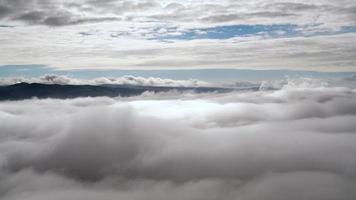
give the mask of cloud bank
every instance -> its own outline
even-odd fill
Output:
[[[0,85],[10,85],[23,82],[30,83],[54,84],[65,85],[102,85],[106,84],[127,85],[150,86],[180,87],[190,87],[207,86],[211,86],[214,84],[208,82],[200,81],[195,79],[185,80],[179,80],[167,79],[152,77],[147,78],[143,77],[129,76],[130,75],[119,77],[112,77],[114,78],[103,77],[91,79],[84,79],[74,78],[62,75],[52,75],[48,74],[50,75],[46,75],[39,77],[6,77],[0,78]]]
[[[321,85],[299,84],[289,84],[276,91],[238,92],[223,94],[190,95],[161,98],[163,94],[130,98],[80,98],[69,100],[46,99],[42,100],[8,101],[0,103],[0,198],[5,200],[24,199],[128,199],[236,199],[251,200],[264,199],[268,200],[291,199],[331,199],[351,200],[356,198],[356,147],[356,100],[356,90],[345,87],[328,87]]]

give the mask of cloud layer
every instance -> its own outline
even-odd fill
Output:
[[[356,4],[354,0],[310,0],[306,1],[278,0],[269,1],[263,0],[244,1],[222,0],[196,1],[192,0],[176,1],[172,0],[156,1],[96,0],[64,1],[44,0],[0,0],[0,41],[4,50],[0,56],[0,64],[42,64],[64,69],[100,69],[104,68],[119,69],[163,69],[202,68],[275,69],[310,70],[321,71],[356,71],[355,66],[356,16],[355,12]],[[279,27],[275,29],[267,28],[272,26]],[[260,27],[261,31],[257,31],[256,26]]]
[[[60,26],[71,25],[94,22],[113,21],[127,21],[134,22],[147,21],[168,22],[174,24],[193,24],[197,25],[208,24],[229,24],[233,23],[264,24],[285,23],[305,25],[307,21],[312,21],[316,24],[322,24],[327,28],[339,28],[343,26],[355,26],[355,12],[356,5],[354,1],[350,0],[335,1],[325,0],[299,1],[297,2],[289,0],[277,1],[256,0],[252,1],[237,1],[225,0],[221,1],[213,0],[203,2],[187,0],[181,1],[167,0],[163,1],[147,0],[142,1],[112,0],[97,1],[95,0],[81,0],[74,3],[72,1],[36,0],[18,1],[8,0],[0,0],[0,18],[12,21],[20,21],[30,24],[40,24],[50,26]]]
[[[148,78],[132,76],[127,75],[127,76],[111,78],[103,77],[92,79],[84,79],[72,78],[67,76],[61,75],[52,75],[48,74],[41,77],[10,77],[0,78],[0,85],[10,85],[23,82],[30,83],[54,84],[67,85],[97,85],[110,84],[127,85],[150,86],[180,87],[189,87],[208,86],[212,86],[212,84],[207,82],[201,81],[195,79],[185,80],[180,80],[166,79],[151,77]]]
[[[150,199],[275,199],[341,199],[350,200],[356,197],[355,123],[356,117],[356,91],[345,87],[328,87],[303,83],[285,85],[281,90],[219,94],[196,95],[192,94],[170,97],[165,94],[128,98],[82,98],[70,100],[59,100],[53,99],[0,102],[0,197],[5,200],[14,199]]]

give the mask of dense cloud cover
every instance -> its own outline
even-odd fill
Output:
[[[0,65],[11,65],[43,64],[60,69],[181,69],[229,68],[240,69],[280,69],[339,72],[355,72],[356,42],[356,0],[251,0],[247,1],[225,0],[207,0],[203,1],[191,0],[80,0],[75,1],[65,0],[0,0],[0,34],[2,51],[0,55]]]
[[[327,27],[334,26],[332,27],[350,26],[355,25],[355,2],[351,0],[341,0],[337,1],[325,0],[299,0],[298,2],[290,0],[258,0],[248,1],[216,0],[202,1],[186,0],[182,1],[172,0],[159,1],[153,0],[139,0],[135,1],[125,0],[79,0],[75,2],[66,0],[59,1],[49,0],[0,0],[0,20],[11,21],[20,21],[32,25],[60,26],[73,25],[88,23],[110,21],[159,21],[175,23],[221,24],[246,22],[251,23],[261,24],[274,22],[283,23],[304,24],[306,19],[313,19],[315,24],[323,24]]]
[[[69,100],[46,99],[42,100],[9,101],[0,103],[0,198],[6,200],[31,199],[99,199],[103,200],[120,199],[240,199],[244,200],[325,199],[351,200],[356,198],[356,100],[356,90],[343,87],[329,87],[306,84],[298,85],[289,84],[276,91],[243,92],[224,94],[181,94],[177,96],[170,94],[156,94],[127,98],[80,98]]]

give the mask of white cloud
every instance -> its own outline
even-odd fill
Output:
[[[323,85],[297,84],[290,84],[276,91],[241,92],[237,93],[193,95],[181,99],[177,96],[163,100],[157,100],[160,96],[125,98],[81,98],[69,100],[59,100],[53,99],[0,102],[0,198],[5,199],[88,199],[262,199],[300,199],[301,195],[307,199],[352,199],[356,198],[355,166],[356,127],[354,122],[356,118],[356,90],[343,87],[327,87]]]
[[[161,69],[216,68],[259,69],[282,69],[328,71],[355,71],[355,51],[356,34],[352,33],[326,36],[283,38],[274,39],[268,38],[251,38],[247,40],[243,38],[233,38],[225,40],[205,40],[179,41],[172,43],[165,43],[157,41],[128,38],[111,38],[109,33],[102,32],[94,36],[82,36],[74,29],[67,29],[61,35],[57,34],[57,29],[51,29],[43,28],[39,29],[19,28],[19,30],[12,30],[11,34],[4,32],[0,32],[2,47],[7,50],[0,55],[1,64],[22,64],[37,63],[46,64],[61,69]],[[37,37],[38,31],[43,31],[40,38]],[[16,36],[17,40],[13,40]]]
[[[195,79],[185,80],[179,80],[167,79],[151,77],[148,78],[131,76],[127,75],[127,76],[107,78],[109,77],[103,77],[91,79],[83,79],[73,78],[66,76],[62,75],[45,75],[41,77],[10,77],[0,78],[0,85],[10,85],[23,82],[30,83],[56,84],[65,85],[97,85],[110,84],[127,85],[150,86],[178,87],[194,87],[215,86],[211,83],[200,81]]]

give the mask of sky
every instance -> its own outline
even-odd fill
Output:
[[[265,70],[280,70],[352,73],[356,71],[356,0],[302,0],[298,1],[286,0],[258,0],[246,1],[224,0],[183,0],[179,1],[169,0],[136,0],[80,0],[75,2],[66,0],[0,0],[0,42],[1,46],[0,63],[0,74],[6,74],[6,67],[22,65],[29,66],[29,70],[18,73],[18,75],[30,75],[39,69],[33,66],[39,65],[52,68],[56,71],[65,71],[82,70],[81,76],[86,76],[85,70],[107,71],[108,75],[114,70],[138,70],[143,72],[149,70],[188,70],[211,69]]]

